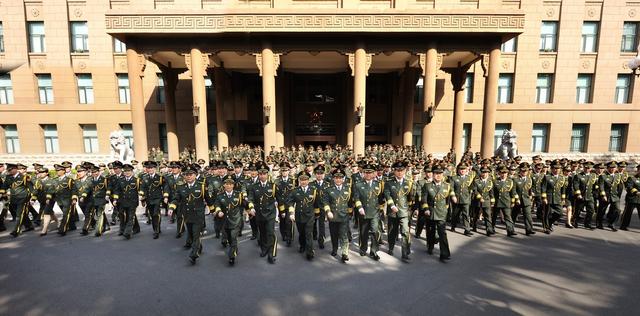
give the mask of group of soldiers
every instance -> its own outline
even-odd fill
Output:
[[[238,254],[238,239],[246,222],[251,226],[251,239],[258,242],[261,257],[267,257],[268,263],[275,263],[280,238],[287,247],[292,246],[297,231],[299,252],[311,261],[315,256],[315,243],[323,250],[328,226],[331,242],[331,255],[347,263],[353,230],[358,233],[358,254],[379,260],[380,245],[387,244],[387,253],[393,257],[396,243],[400,246],[402,261],[410,261],[412,236],[409,226],[414,226],[414,239],[426,232],[427,252],[432,255],[437,243],[441,262],[451,258],[446,227],[449,222],[450,232],[462,227],[464,236],[471,236],[483,226],[486,236],[496,235],[496,225],[504,223],[508,238],[517,235],[515,222],[522,221],[525,235],[535,235],[534,216],[541,224],[542,232],[550,234],[560,219],[565,218],[564,227],[594,229],[627,230],[633,211],[640,208],[640,166],[629,172],[626,162],[595,163],[586,160],[571,161],[567,159],[543,161],[540,156],[533,157],[531,162],[524,162],[520,156],[506,161],[498,158],[485,159],[468,151],[458,160],[452,151],[440,160],[413,147],[369,146],[364,155],[355,156],[349,148],[275,148],[265,157],[262,149],[243,146],[212,153],[212,160],[158,162],[153,160],[128,164],[115,161],[106,165],[83,162],[74,166],[69,162],[53,165],[54,172],[39,164],[33,164],[33,170],[22,164],[0,164],[1,181],[0,190],[1,200],[0,230],[5,230],[4,221],[9,210],[16,223],[11,235],[15,237],[41,224],[41,236],[47,235],[50,221],[57,221],[60,236],[77,229],[78,213],[85,215],[80,234],[100,236],[119,222],[119,234],[128,239],[141,231],[135,209],[143,205],[147,224],[152,225],[154,240],[160,237],[162,218],[166,216],[176,225],[176,239],[186,234],[185,248],[190,250],[189,261],[195,264],[203,249],[201,238],[206,232],[207,215],[213,215],[213,231],[226,249],[229,265],[235,265]],[[63,213],[60,219],[55,214],[56,206]],[[624,208],[621,213],[620,202],[624,195]],[[112,209],[110,221],[107,215],[107,209]]]

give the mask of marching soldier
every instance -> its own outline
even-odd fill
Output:
[[[614,225],[619,215],[619,209],[618,204],[620,200],[620,192],[619,194],[621,179],[621,175],[616,173],[617,166],[615,162],[610,162],[607,166],[607,171],[599,176],[598,185],[600,189],[600,194],[601,202],[598,211],[596,220],[597,220],[597,229],[603,229],[603,220],[608,207],[609,210],[606,215],[609,224],[608,226],[613,232],[617,231]]]
[[[92,175],[90,180],[91,182],[91,195],[93,208],[91,214],[91,218],[95,217],[97,221],[95,226],[96,228],[95,236],[98,237],[102,235],[104,231],[110,230],[107,217],[105,211],[105,205],[107,204],[109,197],[107,193],[108,187],[108,179],[101,175],[100,168],[94,165],[91,168]]]
[[[627,195],[625,207],[621,222],[620,229],[627,231],[634,209],[638,211],[639,216],[640,218],[640,164],[636,166],[637,171],[635,175],[630,175],[628,176],[625,184]]]
[[[15,229],[10,233],[15,238],[23,232],[22,227],[24,226],[24,232],[34,230],[33,224],[28,217],[28,206],[32,196],[33,188],[31,178],[26,172],[26,166],[20,163],[18,164],[7,164],[9,173],[9,175],[5,178],[4,189],[7,193],[9,197],[9,212],[17,219]]]
[[[288,208],[291,221],[295,223],[299,234],[299,253],[306,253],[306,258],[311,261],[314,257],[313,236],[313,227],[315,219],[320,214],[320,194],[316,188],[309,186],[310,173],[303,171],[298,174],[299,186],[291,192],[289,194],[285,203]]]
[[[383,212],[384,202],[384,182],[374,179],[375,175],[374,166],[370,164],[363,165],[364,176],[361,181],[351,183],[353,203],[359,217],[360,255],[365,257],[369,242],[369,238],[371,242],[369,256],[375,260],[379,260],[379,243],[381,239],[381,234],[378,223],[380,219],[378,213]]]
[[[268,175],[269,167],[263,162],[256,166],[258,173],[258,182],[252,185],[247,188],[247,195],[251,212],[256,219],[259,235],[258,242],[261,249],[260,257],[268,256],[268,263],[275,263],[277,252],[277,239],[275,233],[275,222],[278,215],[278,207],[282,202],[281,197],[281,193],[275,183],[270,180]]]
[[[72,214],[78,199],[77,195],[73,194],[74,188],[74,180],[68,177],[64,166],[55,163],[54,167],[58,175],[58,178],[54,180],[55,184],[52,188],[52,195],[56,202],[63,212],[62,220],[59,226],[58,234],[65,236],[68,230],[75,230],[75,222],[73,221]]]
[[[119,179],[123,177],[122,168],[123,164],[119,161],[114,161],[112,164],[113,169],[113,173],[108,176],[108,183],[107,194],[112,201],[113,199],[113,194],[115,194],[116,189],[119,182]],[[116,219],[119,219],[120,215],[119,214],[119,207],[112,203],[113,205],[111,219],[111,225],[116,225]]]
[[[49,170],[41,166],[37,171],[37,178],[34,184],[34,193],[33,193],[40,205],[39,213],[42,214],[43,222],[42,228],[40,236],[45,236],[48,232],[48,226],[52,220],[58,225],[60,224],[53,211],[54,201],[50,193],[53,180],[49,179]]]
[[[179,161],[173,161],[169,163],[170,170],[170,174],[166,176],[167,187],[169,190],[169,195],[168,200],[173,201],[175,193],[176,187],[184,182],[181,175],[181,167]],[[184,218],[179,207],[178,207],[170,214],[170,223],[176,223],[176,239],[181,238],[185,228],[184,225]]]
[[[573,189],[576,200],[573,219],[573,226],[577,228],[579,218],[583,209],[586,210],[586,215],[584,221],[584,227],[588,229],[593,229],[591,223],[595,210],[595,206],[594,191],[598,180],[598,176],[592,172],[594,164],[591,162],[585,162],[583,171],[577,174],[573,179]]]
[[[169,190],[167,182],[164,175],[160,175],[156,173],[157,166],[157,162],[153,161],[147,161],[143,164],[147,171],[147,175],[143,177],[140,186],[140,190],[139,194],[142,200],[142,205],[146,207],[147,211],[152,222],[153,232],[154,230],[153,237],[156,240],[161,232],[161,212],[160,207],[163,202],[167,204],[169,196]]]
[[[525,227],[525,233],[527,236],[535,234],[533,229],[532,212],[532,193],[533,181],[529,174],[529,165],[526,163],[521,163],[519,167],[519,176],[515,177],[513,180],[515,184],[518,199],[516,199],[516,204],[514,208],[513,216],[514,222],[520,213],[522,213]]]
[[[434,181],[426,184],[423,193],[421,209],[429,218],[429,228],[427,231],[427,252],[431,255],[433,251],[436,240],[436,230],[438,234],[438,242],[440,249],[440,261],[449,260],[451,256],[446,232],[446,221],[449,205],[452,201],[455,205],[457,201],[455,193],[451,184],[443,181],[443,169],[439,166],[433,167]]]
[[[345,172],[338,167],[332,174],[333,180],[333,185],[326,187],[323,196],[323,210],[326,215],[328,220],[332,246],[332,250],[331,255],[336,257],[339,245],[342,251],[341,261],[344,262],[348,261],[349,245],[348,235],[349,225],[349,220],[352,215],[352,208],[350,207],[351,199],[351,188],[344,184]]]
[[[202,252],[201,235],[206,212],[213,208],[213,198],[207,193],[207,189],[204,182],[198,183],[196,179],[197,170],[190,165],[183,170],[184,182],[180,181],[176,182],[176,186],[169,206],[170,214],[177,210],[175,209],[180,209],[184,216],[184,221],[186,222],[187,234],[187,239],[184,247],[191,250],[189,257],[190,264],[195,264],[197,259]]]
[[[553,230],[553,224],[562,217],[563,208],[566,204],[566,195],[564,191],[566,187],[564,183],[565,179],[560,174],[561,165],[556,161],[552,166],[550,175],[546,175],[543,180],[541,188],[542,202],[546,207],[544,214],[543,227],[545,234],[550,234]]]
[[[493,194],[496,202],[494,208],[491,219],[494,228],[498,213],[501,213],[505,222],[508,238],[516,235],[511,211],[513,206],[518,198],[516,191],[516,187],[513,180],[508,177],[509,170],[505,165],[498,170],[499,174],[499,178],[494,183],[493,190],[494,190]]]
[[[235,189],[235,179],[231,176],[226,176],[223,182],[224,191],[218,195],[213,203],[215,208],[213,215],[225,219],[224,226],[226,237],[229,243],[228,253],[229,265],[234,266],[238,251],[238,244],[237,240],[246,209],[249,207],[249,203],[244,192]],[[249,212],[251,216],[255,216],[255,212],[253,210]]]
[[[226,174],[226,164],[222,161],[211,161],[210,164],[211,168],[213,168],[213,175],[207,178],[207,182],[209,186],[208,190],[210,195],[215,198],[218,194],[222,192],[223,188],[223,179]],[[214,226],[215,238],[218,239],[220,238],[224,221],[223,219],[218,217],[214,217]]]
[[[495,235],[495,228],[492,221],[493,215],[493,210],[495,203],[493,192],[493,185],[494,181],[490,176],[491,170],[487,167],[482,167],[480,170],[480,177],[474,181],[474,191],[478,209],[476,212],[477,216],[474,217],[472,226],[475,228],[475,222],[477,221],[479,214],[482,214],[485,226],[487,236]]]
[[[82,164],[76,166],[77,176],[74,182],[74,189],[73,191],[74,195],[78,197],[78,202],[77,204],[84,216],[84,222],[81,234],[83,235],[87,235],[92,225],[96,224],[91,214],[93,207],[93,200],[91,197],[91,187],[92,189],[91,181],[87,175],[87,165]]]
[[[122,168],[124,172],[122,177],[117,180],[116,189],[115,193],[113,196],[114,201],[113,204],[119,207],[120,230],[118,236],[123,235],[127,240],[130,239],[132,234],[139,233],[140,229],[136,214],[136,209],[139,203],[140,179],[134,176],[133,173],[134,167],[129,164],[125,164]]]
[[[545,173],[543,169],[544,164],[542,162],[538,162],[534,164],[534,171],[531,176],[532,180],[532,193],[534,198],[534,202],[533,209],[535,210],[537,219],[543,222],[544,216],[543,217],[545,207],[543,206],[542,199],[542,193],[541,189],[542,185],[542,180],[544,179]],[[534,159],[534,161],[540,160],[542,159]],[[534,158],[538,158],[541,156],[536,156]]]
[[[316,218],[313,229],[313,234],[314,240],[318,240],[318,245],[320,249],[324,249],[325,233],[325,222],[326,214],[322,208],[318,217]],[[318,190],[320,196],[320,200],[324,199],[323,198],[324,190],[330,186],[329,181],[325,181],[325,169],[323,165],[319,165],[314,169],[315,179],[309,184]]]
[[[403,162],[399,161],[393,165],[395,176],[386,183],[384,189],[384,195],[387,203],[388,225],[389,229],[388,236],[388,243],[389,247],[388,254],[393,256],[393,250],[399,232],[402,237],[402,260],[409,260],[410,246],[409,218],[415,197],[415,188],[412,179],[405,179],[405,170],[406,166]]]
[[[280,169],[281,175],[276,181],[276,185],[279,191],[281,192],[283,201],[287,199],[289,194],[295,189],[296,185],[296,180],[289,176],[290,172],[290,165],[286,162],[281,162]],[[294,230],[293,223],[287,215],[285,211],[285,204],[279,205],[280,217],[281,215],[279,227],[282,238],[286,243],[287,247],[291,246],[294,236]]]
[[[464,227],[464,236],[470,236],[474,235],[470,231],[470,218],[469,209],[471,201],[471,194],[474,177],[473,175],[468,175],[469,168],[467,164],[463,162],[464,163],[459,164],[457,168],[458,175],[450,178],[450,180],[453,185],[455,193],[458,201],[453,206],[454,211],[453,211],[451,223],[451,230],[453,233],[461,216]]]
[[[432,182],[433,180],[432,166],[427,164],[424,168],[424,175],[425,173],[424,179],[418,181],[416,191],[421,193],[419,194],[420,198],[420,203],[423,204],[422,198],[424,194],[423,193],[425,189],[426,184]],[[423,229],[428,228],[427,221],[428,219],[426,215],[423,211],[419,210],[418,212],[416,225],[415,230],[415,237],[418,238],[421,236]]]

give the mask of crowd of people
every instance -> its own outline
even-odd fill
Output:
[[[246,222],[250,225],[251,239],[258,242],[261,257],[267,257],[268,263],[275,263],[279,243],[291,248],[297,235],[298,250],[309,260],[314,260],[316,246],[324,250],[327,228],[330,238],[331,255],[346,263],[349,259],[351,239],[358,239],[357,254],[379,260],[380,245],[387,244],[387,254],[393,256],[398,243],[402,261],[411,261],[411,237],[420,238],[425,231],[429,255],[438,244],[440,261],[451,259],[447,232],[459,229],[466,237],[482,231],[487,236],[492,236],[504,225],[508,237],[517,236],[516,223],[522,222],[526,237],[541,232],[550,235],[561,221],[566,228],[627,230],[634,210],[640,210],[640,165],[628,166],[626,161],[599,163],[583,160],[543,160],[539,155],[526,162],[520,157],[504,160],[497,157],[484,159],[468,150],[458,160],[453,150],[439,160],[415,147],[384,145],[368,146],[364,155],[356,156],[350,148],[338,146],[274,148],[265,156],[262,148],[243,145],[211,151],[210,161],[197,160],[191,155],[184,155],[180,161],[151,160],[142,162],[97,164],[85,162],[75,165],[67,161],[48,167],[34,163],[31,168],[23,164],[0,164],[0,231],[6,230],[5,221],[9,212],[15,225],[11,233],[14,238],[40,225],[40,236],[47,236],[51,221],[56,222],[58,235],[63,236],[74,230],[99,237],[112,228],[127,240],[141,231],[136,211],[139,206],[145,207],[146,224],[152,225],[154,239],[160,238],[162,217],[167,217],[177,228],[176,239],[185,236],[185,248],[190,250],[188,258],[193,265],[204,249],[200,239],[206,232],[208,214],[212,216],[212,232],[226,249],[229,265],[235,265],[238,254],[238,240]]]

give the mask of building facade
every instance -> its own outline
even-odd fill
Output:
[[[633,140],[640,132],[640,89],[634,89],[635,77],[625,64],[636,55],[640,28],[640,1],[556,0],[341,0],[212,1],[208,0],[20,0],[0,2],[0,154],[109,153],[109,133],[120,128],[134,147],[137,159],[146,159],[148,148],[161,147],[173,160],[184,147],[195,147],[198,157],[206,158],[208,149],[243,143],[264,145],[267,152],[275,147],[295,145],[347,144],[360,154],[368,143],[424,146],[431,153],[445,152],[454,147],[458,153],[468,147],[490,157],[505,130],[515,130],[521,153],[606,152],[640,152],[640,143]]]

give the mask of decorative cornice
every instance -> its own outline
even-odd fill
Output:
[[[348,61],[349,66],[351,70],[351,76],[355,76],[355,54],[353,53],[347,53]],[[366,58],[365,63],[365,75],[368,76],[370,67],[371,67],[373,54],[366,54],[365,57]]]
[[[519,33],[523,32],[525,22],[524,13],[516,11],[510,13],[479,13],[453,14],[449,12],[426,12],[422,14],[396,13],[310,13],[296,14],[234,13],[188,13],[180,14],[158,13],[106,13],[106,28],[108,33],[212,33],[239,32],[317,32],[321,31],[344,32],[411,32],[422,33],[445,32],[472,32]]]
[[[257,67],[259,70],[259,75],[261,78],[263,74],[262,67],[262,54],[260,53],[254,53],[256,54],[252,54],[256,57],[256,63]],[[275,53],[273,54],[274,64],[274,76],[277,76],[277,71],[280,65],[280,59],[281,53]]]

